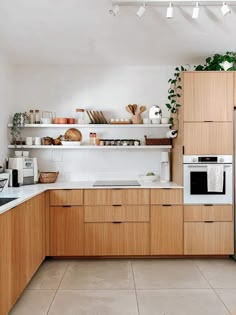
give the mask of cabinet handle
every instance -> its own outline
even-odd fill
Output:
[[[213,223],[215,221],[204,221],[204,223]]]
[[[173,205],[168,204],[164,204],[161,206],[167,207],[171,207]]]
[[[204,123],[210,123],[214,121],[212,121],[204,121]]]
[[[123,222],[119,221],[115,221],[111,223],[115,224],[121,224]]]
[[[116,207],[121,207],[123,205],[119,204],[114,204],[111,206]]]
[[[68,208],[72,206],[70,205],[62,205],[62,207],[67,207]]]
[[[204,204],[204,206],[213,206],[213,204]]]

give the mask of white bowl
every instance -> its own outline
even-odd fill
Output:
[[[158,179],[158,175],[149,175],[151,176],[144,175],[140,175],[140,178],[145,182],[153,182],[157,180]]]
[[[61,141],[62,145],[67,146],[79,146],[81,143],[81,141]]]

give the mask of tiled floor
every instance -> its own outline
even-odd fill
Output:
[[[44,262],[9,315],[139,315],[224,315],[231,314],[236,315],[236,262],[230,259],[213,259],[201,260],[169,259],[107,260],[48,260]]]

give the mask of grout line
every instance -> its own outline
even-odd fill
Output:
[[[69,261],[68,263],[63,274],[57,289],[56,288],[55,294],[52,300],[52,301],[49,306],[47,313],[44,315],[48,315],[50,311],[52,305],[58,292],[59,288],[61,284],[65,274],[68,269],[69,265]]]
[[[215,294],[221,302],[225,307],[229,313],[230,315],[231,313],[230,311],[224,302],[223,301],[218,294],[216,290],[211,284],[210,282],[205,275],[201,270],[199,266],[196,264],[194,260],[192,260],[194,265],[202,275],[208,283]]]
[[[134,272],[132,260],[130,262],[132,271],[134,284],[134,288],[136,299],[138,314],[140,315],[140,312],[138,300],[137,292],[136,288],[136,284]]]

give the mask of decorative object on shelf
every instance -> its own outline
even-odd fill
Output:
[[[19,144],[23,144],[26,142],[22,141],[21,134],[25,126],[25,124],[30,122],[30,118],[27,112],[18,112],[14,114],[12,120],[12,125],[10,131],[12,138],[12,139],[11,143],[16,145]]]
[[[139,146],[141,145],[141,141],[137,139],[100,139],[100,141],[99,145],[102,146]]]
[[[110,121],[110,124],[122,124],[120,125],[125,124],[131,124],[131,120],[129,119],[113,119],[113,117]]]
[[[155,124],[160,124],[161,122],[162,115],[162,111],[160,107],[157,105],[155,105],[151,107],[149,111],[149,118],[150,118],[152,123]]]
[[[42,144],[45,145],[52,145],[53,143],[53,138],[49,137],[43,137],[42,140]]]
[[[146,134],[144,137],[145,139],[145,145],[171,145],[171,139],[165,138],[147,138]]]
[[[45,111],[43,111],[42,114],[41,123],[44,124],[52,124],[53,120],[53,118],[54,120],[56,116],[55,112]]]
[[[102,111],[86,111],[87,114],[89,118],[91,123],[94,124],[106,124],[108,123],[107,120],[104,115]]]
[[[67,118],[61,117],[60,118],[58,117],[56,118],[54,118],[53,121],[54,124],[67,124]]]
[[[64,140],[75,141],[81,141],[82,139],[82,135],[80,131],[78,129],[74,128],[71,128],[67,130],[64,135]]]
[[[58,137],[52,140],[53,145],[62,145],[62,142],[61,141],[63,137],[64,136],[60,135]]]
[[[56,182],[59,172],[40,172],[39,177],[39,183],[52,183]]]
[[[133,105],[130,104],[126,106],[126,110],[132,115],[131,118],[132,123],[135,124],[142,124],[143,122],[141,115],[142,113],[146,111],[146,106],[140,106],[139,113],[137,112],[138,108],[138,105],[137,104],[133,104]]]

